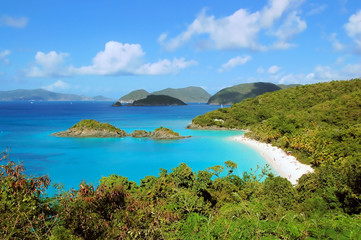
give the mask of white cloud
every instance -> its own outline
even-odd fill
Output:
[[[159,62],[145,64],[141,66],[137,69],[135,73],[137,74],[144,75],[162,75],[176,73],[181,69],[187,68],[187,67],[196,65],[197,63],[198,62],[192,60],[190,61],[186,61],[182,58],[180,59],[175,59],[171,61],[167,59],[158,61]]]
[[[27,72],[27,76],[30,77],[54,77],[67,76],[71,75],[68,68],[67,68],[63,66],[65,56],[66,57],[70,55],[67,53],[57,53],[54,51],[52,51],[48,53],[45,53],[38,51],[35,56],[35,60],[37,65],[30,68]]]
[[[110,41],[105,44],[105,49],[97,54],[93,59],[93,64],[89,66],[85,66],[73,70],[78,74],[104,75],[130,74],[133,74],[142,61],[142,58],[145,54],[139,44],[123,44],[119,42]]]
[[[288,15],[286,19],[283,23],[274,34],[275,35],[280,39],[272,46],[276,49],[286,49],[292,46],[294,45],[287,42],[291,39],[296,35],[302,32],[306,29],[307,25],[306,22],[301,20],[296,11],[293,11]]]
[[[269,75],[270,74],[274,74],[278,72],[280,69],[280,67],[276,65],[271,66],[268,70]]]
[[[345,79],[358,78],[360,78],[361,76],[361,63],[356,63],[358,64],[349,64],[343,67],[342,71],[344,76],[345,76]]]
[[[8,50],[3,50],[5,51],[0,52],[0,63],[2,62],[6,64],[9,64],[10,62],[8,58],[7,57],[12,53]]]
[[[261,22],[262,26],[266,27],[270,27],[273,25],[274,21],[280,18],[284,13],[290,5],[292,1],[286,0],[271,0],[270,2],[269,0],[269,5],[264,7],[261,13]]]
[[[263,74],[265,70],[261,67],[260,66],[257,70],[258,75],[259,74]]]
[[[269,0],[268,4],[260,11],[250,12],[245,9],[239,9],[231,15],[218,19],[214,16],[208,16],[204,9],[199,15],[187,28],[186,30],[174,38],[167,40],[167,35],[163,33],[158,39],[159,43],[163,45],[168,50],[174,50],[191,40],[194,36],[205,35],[209,35],[206,46],[218,49],[234,49],[245,48],[253,50],[265,50],[268,48],[258,42],[258,35],[263,30],[271,31],[274,26],[280,23],[281,27],[274,35],[280,38],[278,42],[283,43],[285,49],[287,41],[293,36],[303,31],[307,24],[297,16],[295,11],[289,15],[285,22],[279,21],[291,8],[296,7],[302,1],[296,0]]]
[[[5,15],[4,15],[0,17],[0,26],[3,25],[11,27],[20,28],[22,28],[26,26],[28,22],[28,18],[24,17],[22,17],[16,18]]]
[[[357,48],[357,49],[361,51],[361,11],[360,9],[357,13],[352,15],[349,19],[348,23],[345,24],[344,27],[348,35],[355,41]]]
[[[337,34],[336,33],[332,33],[328,38],[331,43],[332,43],[333,49],[337,51],[341,51],[345,49],[345,46],[339,42],[337,38]]]
[[[166,42],[165,42],[167,35],[163,34],[159,37],[160,43],[168,50],[173,50],[183,45],[191,39],[195,35],[208,34],[212,43],[206,44],[218,49],[231,49],[243,47],[247,48],[256,49],[260,48],[256,42],[256,36],[259,29],[256,22],[259,21],[259,13],[250,14],[245,9],[240,9],[233,14],[225,18],[217,19],[213,16],[207,16],[205,11],[203,10],[199,16],[188,26],[187,30],[176,37]]]
[[[305,79],[305,75],[303,74],[290,74],[280,77],[279,82],[279,84],[291,84],[300,83],[304,83]]]
[[[36,65],[27,70],[27,77],[64,77],[76,75],[158,75],[176,73],[180,70],[197,64],[196,60],[186,61],[182,58],[178,59],[176,58],[172,61],[164,59],[154,63],[143,63],[143,57],[145,54],[139,44],[123,44],[119,42],[111,41],[106,43],[104,51],[100,51],[92,60],[92,65],[79,67],[69,66],[64,66],[64,58],[70,55],[66,53],[56,53],[54,50],[48,53],[38,52],[35,57]]]
[[[221,66],[218,71],[221,72],[225,71],[237,66],[242,65],[248,62],[251,58],[250,56],[246,56],[242,57],[241,56],[237,56],[237,57],[231,59],[226,63]]]
[[[44,89],[50,91],[60,90],[69,89],[70,86],[66,83],[60,80],[59,80],[54,83],[47,86],[41,87]]]
[[[327,6],[328,5],[324,4],[319,6],[315,6],[306,14],[310,16],[313,15],[319,14],[323,12],[327,7]]]

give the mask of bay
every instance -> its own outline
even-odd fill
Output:
[[[139,183],[141,179],[148,175],[157,176],[160,168],[170,171],[181,163],[185,163],[195,171],[201,170],[216,165],[221,165],[228,160],[238,163],[237,175],[260,166],[265,166],[266,162],[258,152],[244,145],[230,140],[231,136],[243,134],[241,131],[191,130],[186,128],[193,118],[219,107],[205,104],[190,104],[185,106],[139,107],[112,107],[110,102],[0,102],[0,151],[10,147],[11,160],[24,163],[27,174],[34,176],[45,174],[49,175],[53,183],[62,183],[65,190],[78,187],[82,180],[97,186],[101,177],[113,174],[121,175]],[[176,140],[165,140],[139,139],[130,137],[101,139],[91,138],[65,138],[50,136],[54,132],[66,130],[82,119],[94,119],[101,122],[107,122],[130,133],[136,129],[151,131],[160,126],[170,128],[182,135],[192,136],[191,138]]]

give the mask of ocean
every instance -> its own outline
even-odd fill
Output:
[[[205,104],[191,104],[184,106],[131,107],[112,107],[110,102],[0,102],[0,151],[11,148],[10,159],[16,162],[23,162],[27,174],[31,176],[49,175],[53,183],[61,183],[66,191],[72,188],[77,189],[81,182],[85,181],[96,186],[100,178],[113,174],[118,174],[138,183],[147,175],[157,176],[161,168],[170,171],[181,163],[185,163],[195,171],[202,170],[215,165],[222,165],[225,161],[230,160],[238,164],[237,174],[256,169],[258,165],[262,167],[268,162],[255,150],[230,139],[230,137],[243,134],[243,131],[191,130],[186,128],[193,118],[219,107]],[[53,133],[67,129],[83,119],[94,119],[101,122],[107,122],[129,133],[136,129],[151,131],[161,126],[170,128],[182,135],[188,135],[192,137],[179,140],[164,140],[138,139],[129,137],[100,139],[92,138],[63,138],[50,135]]]

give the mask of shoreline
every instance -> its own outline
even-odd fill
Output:
[[[254,149],[260,153],[262,157],[264,157],[271,166],[280,176],[285,178],[290,181],[293,185],[297,185],[297,182],[300,177],[305,174],[314,172],[314,170],[311,166],[304,164],[300,163],[294,156],[288,154],[281,149],[277,147],[275,147],[270,144],[263,143],[243,136],[245,135],[241,135],[239,136],[231,137],[231,140],[239,142],[248,146]]]

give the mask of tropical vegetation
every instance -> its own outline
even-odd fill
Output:
[[[276,91],[282,88],[272,83],[260,82],[255,83],[248,83],[240,84],[230,87],[225,88],[221,90],[208,99],[208,104],[221,105],[219,104],[227,105],[231,104],[238,103],[245,99],[255,97],[264,93]]]
[[[360,149],[361,80],[357,79],[349,81],[338,81],[286,89],[245,100],[238,104],[202,115],[193,120],[193,124],[201,126],[215,126],[227,128],[249,129],[248,136],[292,151],[298,158],[315,166],[316,172],[301,177],[295,187],[284,178],[274,176],[267,168],[251,170],[240,175],[236,174],[237,164],[231,161],[195,172],[190,167],[183,163],[169,171],[161,168],[158,176],[148,176],[136,183],[116,174],[101,178],[97,187],[82,182],[77,190],[64,191],[55,184],[58,193],[48,197],[45,193],[50,184],[50,180],[47,176],[33,177],[25,175],[22,164],[11,162],[10,150],[4,151],[1,156],[0,175],[0,235],[6,239],[361,239],[361,178]]]

